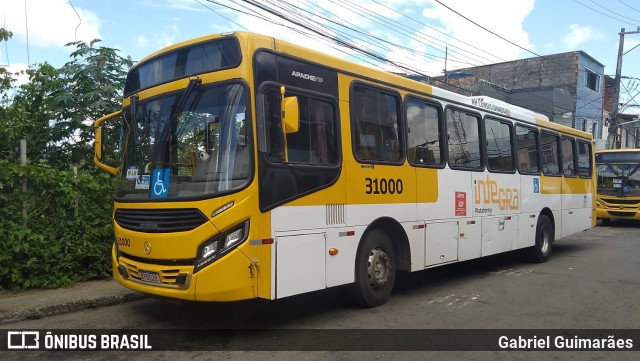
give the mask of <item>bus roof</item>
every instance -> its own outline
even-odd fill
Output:
[[[596,153],[635,153],[640,152],[640,149],[636,148],[625,148],[621,149],[607,149],[597,150]]]
[[[466,96],[376,68],[356,63],[282,40],[257,33],[245,32],[230,32],[203,36],[175,44],[155,52],[139,61],[134,67],[136,67],[150,59],[175,49],[222,37],[234,36],[246,44],[252,44],[258,48],[263,44],[271,44],[277,51],[304,59],[313,59],[313,61],[335,69],[345,74],[355,75],[367,81],[389,84],[393,86],[449,101],[487,112],[514,118],[536,125],[547,127],[557,130],[567,132],[577,136],[589,138],[591,134],[551,122],[547,116],[488,96]]]

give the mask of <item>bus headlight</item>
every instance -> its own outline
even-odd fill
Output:
[[[239,245],[247,239],[249,230],[249,222],[248,220],[236,226],[231,228],[227,231],[220,234],[205,242],[198,247],[193,273],[197,272],[208,265],[212,263],[217,259],[226,253]]]

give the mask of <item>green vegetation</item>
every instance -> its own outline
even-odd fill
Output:
[[[113,179],[93,166],[93,133],[92,124],[98,117],[118,110],[127,69],[131,64],[131,60],[120,56],[115,49],[98,46],[99,39],[89,43],[77,42],[66,45],[75,49],[70,56],[71,60],[59,69],[46,63],[37,65],[26,71],[30,82],[15,87],[15,74],[0,66],[0,289],[11,290],[60,287],[79,281],[108,277],[110,273],[110,250],[113,239],[111,220],[112,209]],[[21,139],[26,139],[28,162],[21,165],[19,145]],[[11,39],[11,32],[0,28],[0,41]],[[26,178],[27,188],[23,192],[23,183]],[[26,218],[22,211],[26,204]]]

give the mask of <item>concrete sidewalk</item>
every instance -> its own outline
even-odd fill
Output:
[[[143,294],[128,289],[111,280],[99,280],[79,283],[67,288],[21,291],[16,293],[6,292],[0,292],[0,325],[30,319],[34,319],[96,307],[108,306],[145,298]]]

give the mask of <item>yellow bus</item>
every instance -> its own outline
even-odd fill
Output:
[[[595,175],[593,171],[593,146],[590,134],[552,123],[545,116],[486,97],[467,97],[266,36],[239,32],[208,36],[177,44],[150,55],[131,68],[126,81],[122,110],[95,121],[95,164],[119,178],[114,200],[113,276],[124,286],[148,294],[186,300],[225,301],[259,298],[271,300],[342,285],[349,289],[354,300],[367,307],[379,306],[389,299],[397,271],[415,271],[525,248],[537,262],[546,262],[555,240],[589,228],[594,224]],[[107,124],[122,124],[119,142],[107,140]],[[120,150],[116,161],[109,165],[105,148]]]
[[[640,149],[612,149],[597,151],[595,155],[597,174],[596,216],[604,225],[608,225],[612,219],[621,219],[640,220]]]

